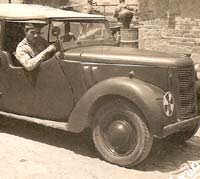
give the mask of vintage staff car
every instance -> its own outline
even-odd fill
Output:
[[[184,141],[192,137],[199,127],[199,121],[195,83],[196,77],[192,60],[187,56],[173,55],[130,48],[122,48],[116,46],[105,17],[100,15],[95,15],[66,11],[38,5],[0,4],[0,115],[27,121],[68,131],[78,133],[89,127],[92,131],[92,137],[97,150],[106,161],[125,167],[130,167],[139,163],[147,157],[151,149],[154,137],[164,137],[169,136],[174,140]],[[17,44],[24,38],[23,27],[26,22],[35,22],[47,24],[42,29],[42,35],[51,43],[60,43],[60,50],[50,59],[41,63],[39,67],[32,71],[28,71],[16,61],[14,54]],[[70,33],[74,38],[70,40]]]

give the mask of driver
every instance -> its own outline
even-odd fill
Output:
[[[43,38],[41,36],[41,29],[44,25],[45,24],[32,23],[29,23],[25,24],[25,37],[18,45],[16,49],[16,55],[15,55],[17,59],[25,68],[28,71],[34,70],[41,62],[46,60],[52,56],[54,55],[57,50],[57,47],[53,44],[49,45],[47,41]]]

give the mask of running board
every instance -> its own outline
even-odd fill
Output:
[[[3,116],[14,119],[25,121],[38,124],[44,126],[53,128],[58,129],[65,130],[63,131],[68,131],[67,126],[67,122],[60,122],[48,120],[35,118],[31,117],[24,116],[10,113],[0,111],[0,116]]]

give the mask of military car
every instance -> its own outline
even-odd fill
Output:
[[[104,16],[67,11],[38,5],[14,4],[0,4],[0,115],[10,119],[22,120],[75,133],[79,133],[86,129],[90,129],[96,149],[106,161],[124,167],[131,167],[143,161],[149,154],[155,137],[163,138],[167,136],[173,140],[185,141],[192,137],[199,127],[200,116],[198,116],[196,90],[196,75],[193,62],[189,56],[147,51],[134,48],[117,47],[114,39],[111,34],[109,26]],[[15,57],[16,46],[24,37],[24,24],[32,22],[45,24],[42,30],[42,36],[50,43],[59,43],[59,50],[52,58],[42,62],[34,71],[28,71],[18,63]],[[73,34],[73,39],[69,39],[69,34]]]

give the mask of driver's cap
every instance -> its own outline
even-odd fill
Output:
[[[44,27],[46,24],[47,23],[29,23],[31,22],[25,24],[25,29],[29,29],[40,28]]]

